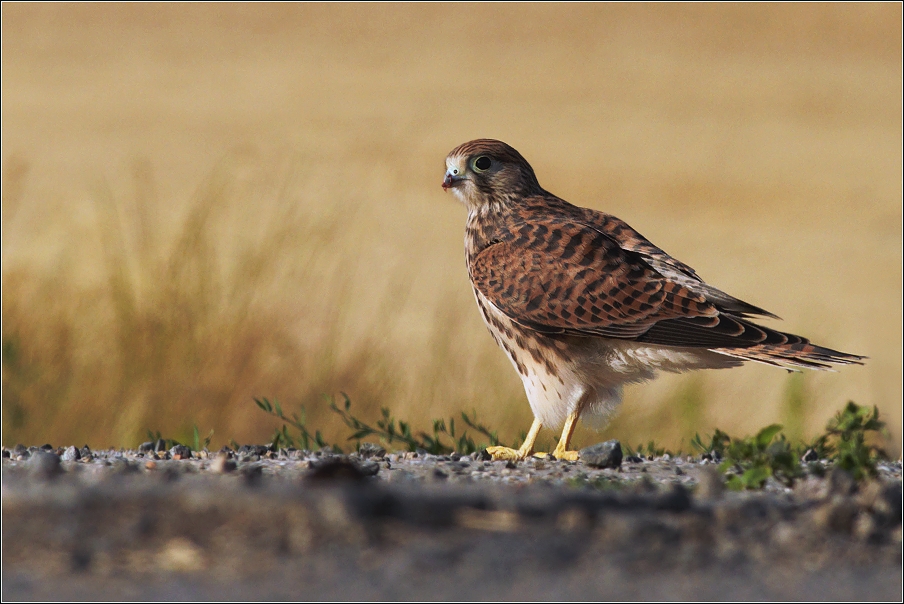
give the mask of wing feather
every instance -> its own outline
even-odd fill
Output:
[[[637,253],[622,249],[611,237],[585,225],[566,221],[539,222],[515,224],[505,230],[495,242],[478,253],[469,266],[473,285],[492,303],[515,322],[543,333],[630,338],[638,338],[659,321],[683,317],[717,317],[719,310],[700,294],[658,273]]]
[[[518,222],[499,230],[497,238],[470,259],[469,268],[472,283],[494,306],[518,324],[544,334],[608,337],[668,346],[704,348],[745,359],[788,367],[828,368],[830,363],[858,363],[865,358],[814,345],[805,338],[753,324],[746,318],[752,314],[775,316],[708,286],[690,269],[648,243],[622,231],[607,233],[598,227],[555,216],[542,221]]]
[[[673,280],[704,296],[708,301],[716,305],[722,310],[732,313],[739,317],[762,316],[779,319],[777,315],[734,297],[704,282],[692,267],[674,258],[653,244],[621,219],[611,215],[586,208],[579,208],[568,203],[568,209],[581,222],[611,236],[623,249],[640,254],[649,265],[666,278]]]

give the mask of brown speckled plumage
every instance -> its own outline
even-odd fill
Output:
[[[706,284],[690,267],[666,254],[617,217],[575,206],[542,189],[530,165],[516,150],[498,140],[480,139],[460,145],[449,154],[444,188],[453,190],[469,209],[465,241],[468,270],[481,313],[494,339],[504,349],[523,378],[535,415],[545,423],[558,422],[574,408],[605,416],[617,403],[622,383],[647,379],[658,369],[677,371],[696,368],[735,366],[747,360],[790,368],[828,369],[833,364],[859,363],[864,358],[814,345],[805,338],[756,325],[749,318],[774,315]]]

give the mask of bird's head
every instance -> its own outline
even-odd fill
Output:
[[[526,160],[515,149],[503,142],[491,139],[478,139],[460,145],[450,152],[446,159],[446,172],[442,186],[444,190],[452,190],[454,194],[472,210],[488,206],[505,205],[519,199],[542,191],[533,170]]]

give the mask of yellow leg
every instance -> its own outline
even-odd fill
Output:
[[[525,459],[531,455],[538,433],[542,426],[541,422],[535,418],[522,446],[517,450],[506,447],[498,446],[492,446],[487,448],[487,452],[491,455],[494,461],[503,460],[509,460],[520,461]]]
[[[569,451],[568,447],[577,423],[581,411],[578,409],[568,414],[560,440],[553,452],[553,456],[559,460],[565,460],[574,461],[578,459],[578,451]]]

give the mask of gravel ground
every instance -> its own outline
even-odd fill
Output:
[[[471,457],[384,453],[374,446],[351,456],[245,447],[234,453],[193,453],[179,446],[156,454],[150,442],[139,451],[20,448],[2,450],[2,600],[284,600],[453,600],[462,599],[571,600],[902,600],[902,464],[881,464],[878,479],[859,484],[826,462],[816,462],[808,476],[789,489],[771,480],[761,492],[726,492],[713,463],[691,458],[627,459],[617,468],[598,469],[583,461],[532,460],[516,464]]]

